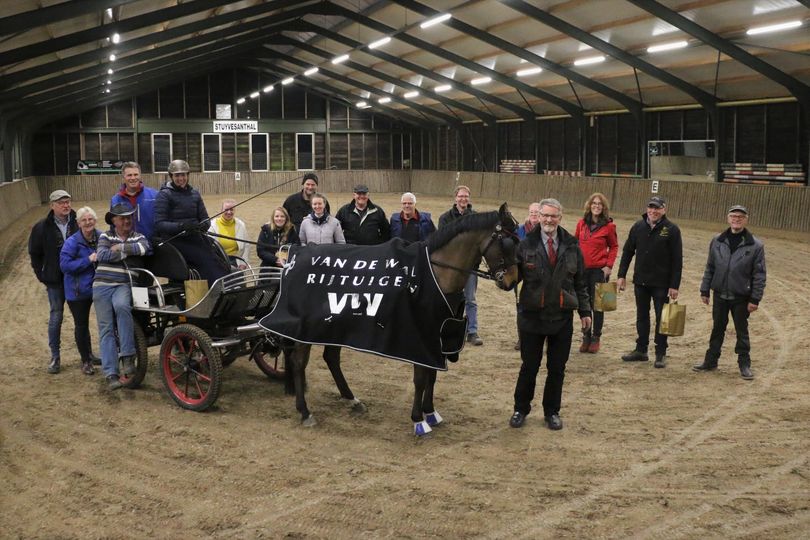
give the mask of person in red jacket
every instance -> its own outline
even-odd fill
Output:
[[[587,200],[584,210],[584,216],[576,225],[575,234],[584,258],[589,295],[593,314],[593,325],[588,329],[583,331],[583,339],[580,348],[580,352],[597,353],[600,347],[600,341],[604,319],[603,312],[593,311],[595,284],[609,281],[610,274],[618,253],[618,239],[615,225],[609,215],[609,202],[605,195],[597,192],[592,194]]]

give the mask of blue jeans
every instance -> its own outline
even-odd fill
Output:
[[[118,361],[119,357],[135,355],[134,328],[132,313],[132,303],[131,290],[128,285],[119,285],[117,286],[102,286],[93,288],[93,301],[99,328],[102,363],[102,369],[105,376],[118,375]],[[116,325],[117,329],[118,339],[116,339]]]
[[[476,296],[478,276],[471,273],[463,290],[465,302],[465,310],[468,321],[467,333],[477,333],[478,329]]]
[[[635,293],[637,316],[636,324],[638,337],[637,340],[636,350],[645,353],[648,351],[650,328],[650,302],[652,299],[655,315],[655,330],[654,334],[655,354],[666,354],[667,348],[667,336],[659,333],[660,320],[663,307],[669,301],[668,294],[668,289],[664,287],[650,287],[635,285],[634,289]]]
[[[50,309],[48,328],[48,341],[52,358],[60,358],[61,334],[61,330],[64,314],[65,293],[63,287],[55,287],[47,286],[47,291]]]

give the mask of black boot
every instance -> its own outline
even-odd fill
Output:
[[[753,380],[754,376],[750,368],[750,358],[738,358],[738,363],[740,371],[741,377],[745,380]]]
[[[709,371],[717,369],[717,358],[711,358],[709,354],[707,353],[702,363],[693,365],[692,370],[696,372]]]

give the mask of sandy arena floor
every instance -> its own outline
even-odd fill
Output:
[[[198,414],[179,409],[165,393],[155,365],[158,348],[150,349],[152,364],[143,389],[107,392],[99,375],[89,378],[80,374],[68,311],[63,328],[63,373],[46,375],[48,298],[31,270],[25,246],[31,225],[45,214],[45,207],[32,210],[0,235],[0,345],[4,353],[0,368],[0,511],[0,538],[422,538],[807,538],[810,527],[810,396],[808,389],[807,314],[810,310],[810,243],[765,236],[769,275],[765,299],[751,319],[754,382],[739,378],[730,329],[718,372],[694,374],[689,367],[703,358],[710,328],[710,309],[699,302],[698,286],[711,236],[723,227],[683,223],[685,265],[681,302],[688,305],[687,336],[671,339],[668,368],[658,371],[649,363],[627,365],[618,358],[635,345],[633,292],[620,297],[619,311],[607,315],[602,350],[598,355],[570,354],[562,413],[565,430],[551,433],[535,413],[519,431],[507,426],[520,358],[515,350],[514,297],[487,282],[478,287],[480,330],[485,346],[466,348],[459,362],[438,377],[436,406],[447,421],[425,440],[415,439],[409,418],[412,389],[410,365],[344,350],[343,368],[354,391],[368,406],[368,414],[355,416],[342,406],[318,348],[313,349],[308,400],[320,423],[313,429],[301,428],[292,398],[244,358],[227,369],[221,395],[213,410]],[[254,237],[283,197],[269,194],[237,209]],[[438,215],[451,206],[452,198],[420,197],[418,207]],[[371,195],[389,213],[398,207],[398,195]],[[625,238],[632,219],[617,219],[620,241]],[[568,211],[562,225],[571,231],[580,212]],[[334,210],[351,198],[348,193],[331,197]],[[499,201],[473,201],[478,209],[495,209]],[[514,214],[522,220],[528,202],[514,203]],[[222,198],[208,198],[208,208],[215,213]],[[90,203],[103,217],[105,202]]]

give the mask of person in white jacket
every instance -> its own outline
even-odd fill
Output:
[[[329,215],[327,208],[328,203],[323,195],[316,193],[311,197],[312,212],[302,221],[299,233],[299,238],[302,245],[306,245],[310,243],[319,244],[331,244],[333,243],[342,244],[346,243],[343,231],[340,222],[335,218]]]
[[[222,204],[222,213],[210,222],[209,233],[213,233],[221,236],[216,237],[225,252],[228,256],[232,266],[241,269],[247,268],[249,253],[249,244],[243,241],[247,235],[245,223],[240,219],[235,217],[235,209],[236,201],[232,199],[225,199]]]

